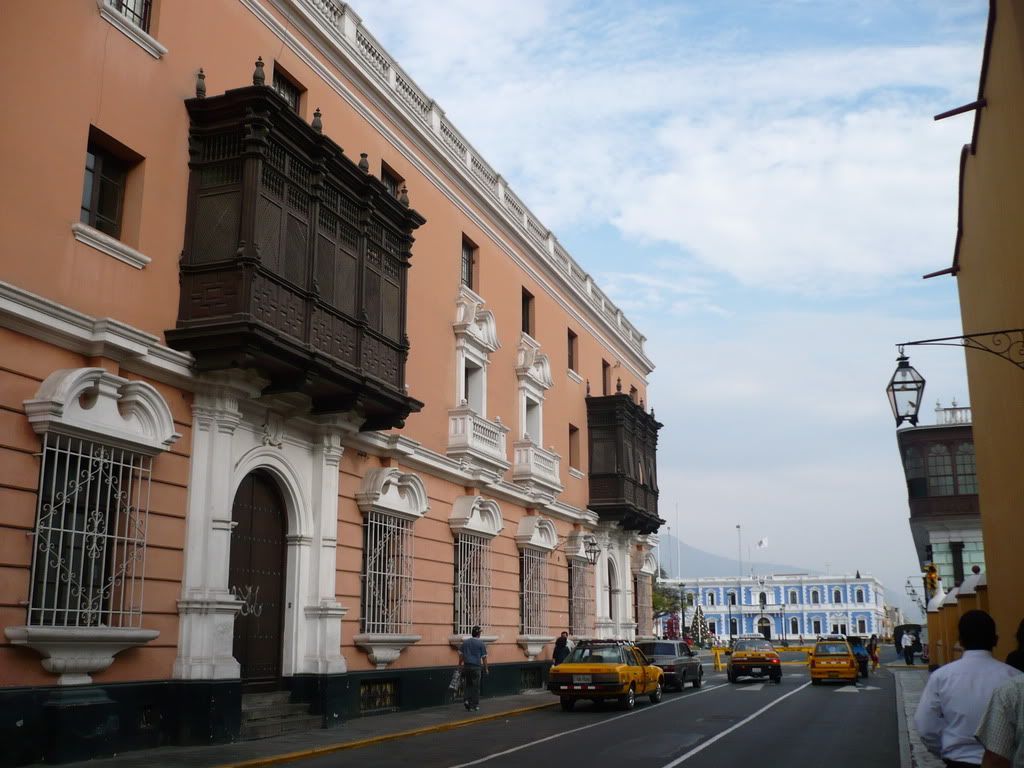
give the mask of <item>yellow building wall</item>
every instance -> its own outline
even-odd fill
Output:
[[[964,334],[1024,327],[1024,5],[1008,0],[995,3],[996,19],[989,48],[983,93],[988,105],[979,111],[976,150],[965,159],[962,183],[962,238],[960,243],[958,283]],[[1013,635],[1024,614],[1024,580],[1020,567],[1024,538],[1024,371],[992,355],[970,351],[966,354],[973,422],[988,585],[988,602],[1001,638],[996,653],[1002,659],[1013,647]]]

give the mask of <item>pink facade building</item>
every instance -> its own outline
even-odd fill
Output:
[[[333,0],[236,0],[206,4],[159,0],[70,0],[61,4],[17,3],[4,8],[0,55],[10,90],[0,144],[7,183],[0,194],[0,710],[18,713],[17,726],[0,722],[4,764],[67,760],[162,744],[225,741],[304,727],[330,727],[351,716],[442,702],[459,642],[478,624],[490,649],[492,695],[542,686],[557,634],[628,638],[650,634],[657,512],[656,449],[659,424],[645,401],[650,362],[640,333],[343,3]],[[257,722],[247,716],[255,696],[281,713]]]

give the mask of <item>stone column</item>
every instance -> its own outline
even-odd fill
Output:
[[[178,652],[171,674],[178,679],[222,679],[240,677],[240,668],[233,656],[233,623],[242,603],[227,591],[232,521],[232,439],[241,419],[238,400],[258,394],[260,385],[246,376],[229,373],[208,377],[195,395],[193,405],[192,448],[188,494],[182,594],[178,604],[180,618]]]

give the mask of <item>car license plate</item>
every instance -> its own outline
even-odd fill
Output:
[[[751,671],[755,674],[759,674],[763,671],[761,667],[753,667]]]
[[[592,676],[588,674],[573,674],[573,683],[578,684],[590,684],[592,681]]]

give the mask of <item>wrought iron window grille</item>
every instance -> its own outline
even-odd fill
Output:
[[[107,6],[116,11],[137,27],[148,33],[150,28],[152,8],[152,0],[106,0]]]
[[[362,599],[362,627],[364,633],[391,634],[407,634],[411,626],[412,574],[412,521],[374,510],[366,513],[364,527],[364,559]]]
[[[467,533],[462,533],[456,539],[455,579],[454,630],[456,634],[470,634],[474,626],[486,627],[489,623],[490,597],[491,591],[490,554],[489,538]]]

